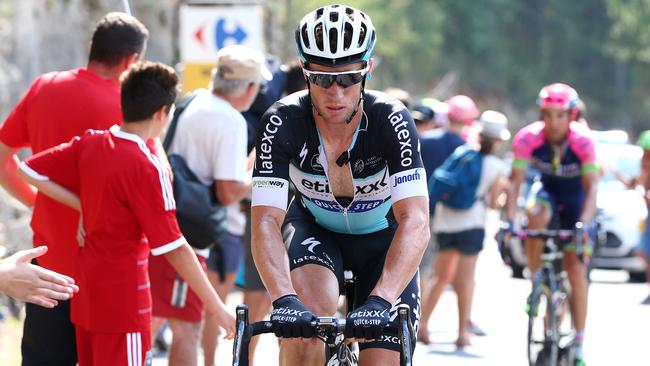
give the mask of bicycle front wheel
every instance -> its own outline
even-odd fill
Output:
[[[528,352],[529,366],[556,366],[558,358],[558,343],[557,320],[554,314],[554,305],[549,291],[540,286],[536,286],[530,297],[527,308],[528,312]]]

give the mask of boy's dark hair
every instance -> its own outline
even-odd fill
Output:
[[[123,119],[125,123],[139,121],[148,119],[163,106],[169,110],[177,97],[178,89],[178,77],[173,69],[168,66],[158,62],[143,61],[134,64],[126,71],[121,75],[121,103]]]
[[[104,16],[97,24],[92,37],[89,57],[89,61],[95,61],[103,63],[109,66],[113,66],[126,57],[134,53],[142,54],[149,35],[147,28],[138,20],[134,17],[124,13],[112,12]]]

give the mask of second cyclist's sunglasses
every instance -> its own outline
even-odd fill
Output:
[[[361,82],[369,70],[368,66],[364,69],[339,72],[325,72],[308,70],[303,68],[303,71],[308,81],[322,88],[328,88],[332,86],[335,81],[340,87],[346,88]]]

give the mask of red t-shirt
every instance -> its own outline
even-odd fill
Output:
[[[72,306],[72,322],[92,332],[135,332],[149,329],[151,322],[151,299],[148,272],[148,254],[159,255],[174,250],[185,243],[176,220],[171,178],[171,173],[144,141],[137,136],[114,129],[110,131],[88,131],[81,137],[76,137],[70,142],[42,152],[28,159],[21,165],[21,169],[36,179],[49,179],[78,193],[81,201],[86,238],[84,247],[79,250],[79,273],[77,278],[80,289]]]
[[[120,88],[115,81],[103,79],[86,69],[46,73],[37,78],[0,128],[0,141],[13,148],[31,147],[34,154],[67,141],[89,129],[106,130],[112,125],[121,123]],[[39,264],[56,271],[76,277],[74,269],[77,253],[76,232],[79,213],[39,193],[36,200],[31,223],[34,234],[33,241],[35,245],[49,245],[48,253],[38,259]]]

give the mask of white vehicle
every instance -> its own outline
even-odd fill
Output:
[[[598,187],[598,207],[602,213],[601,218],[602,228],[606,236],[597,249],[592,265],[594,268],[609,269],[621,269],[629,271],[631,280],[643,280],[645,266],[642,260],[635,255],[641,236],[641,229],[647,214],[646,204],[641,194],[633,189],[629,189],[613,174],[617,172],[629,178],[637,175],[640,167],[640,162],[643,152],[640,147],[629,144],[598,142],[596,146],[596,154],[604,173],[600,180]]]

